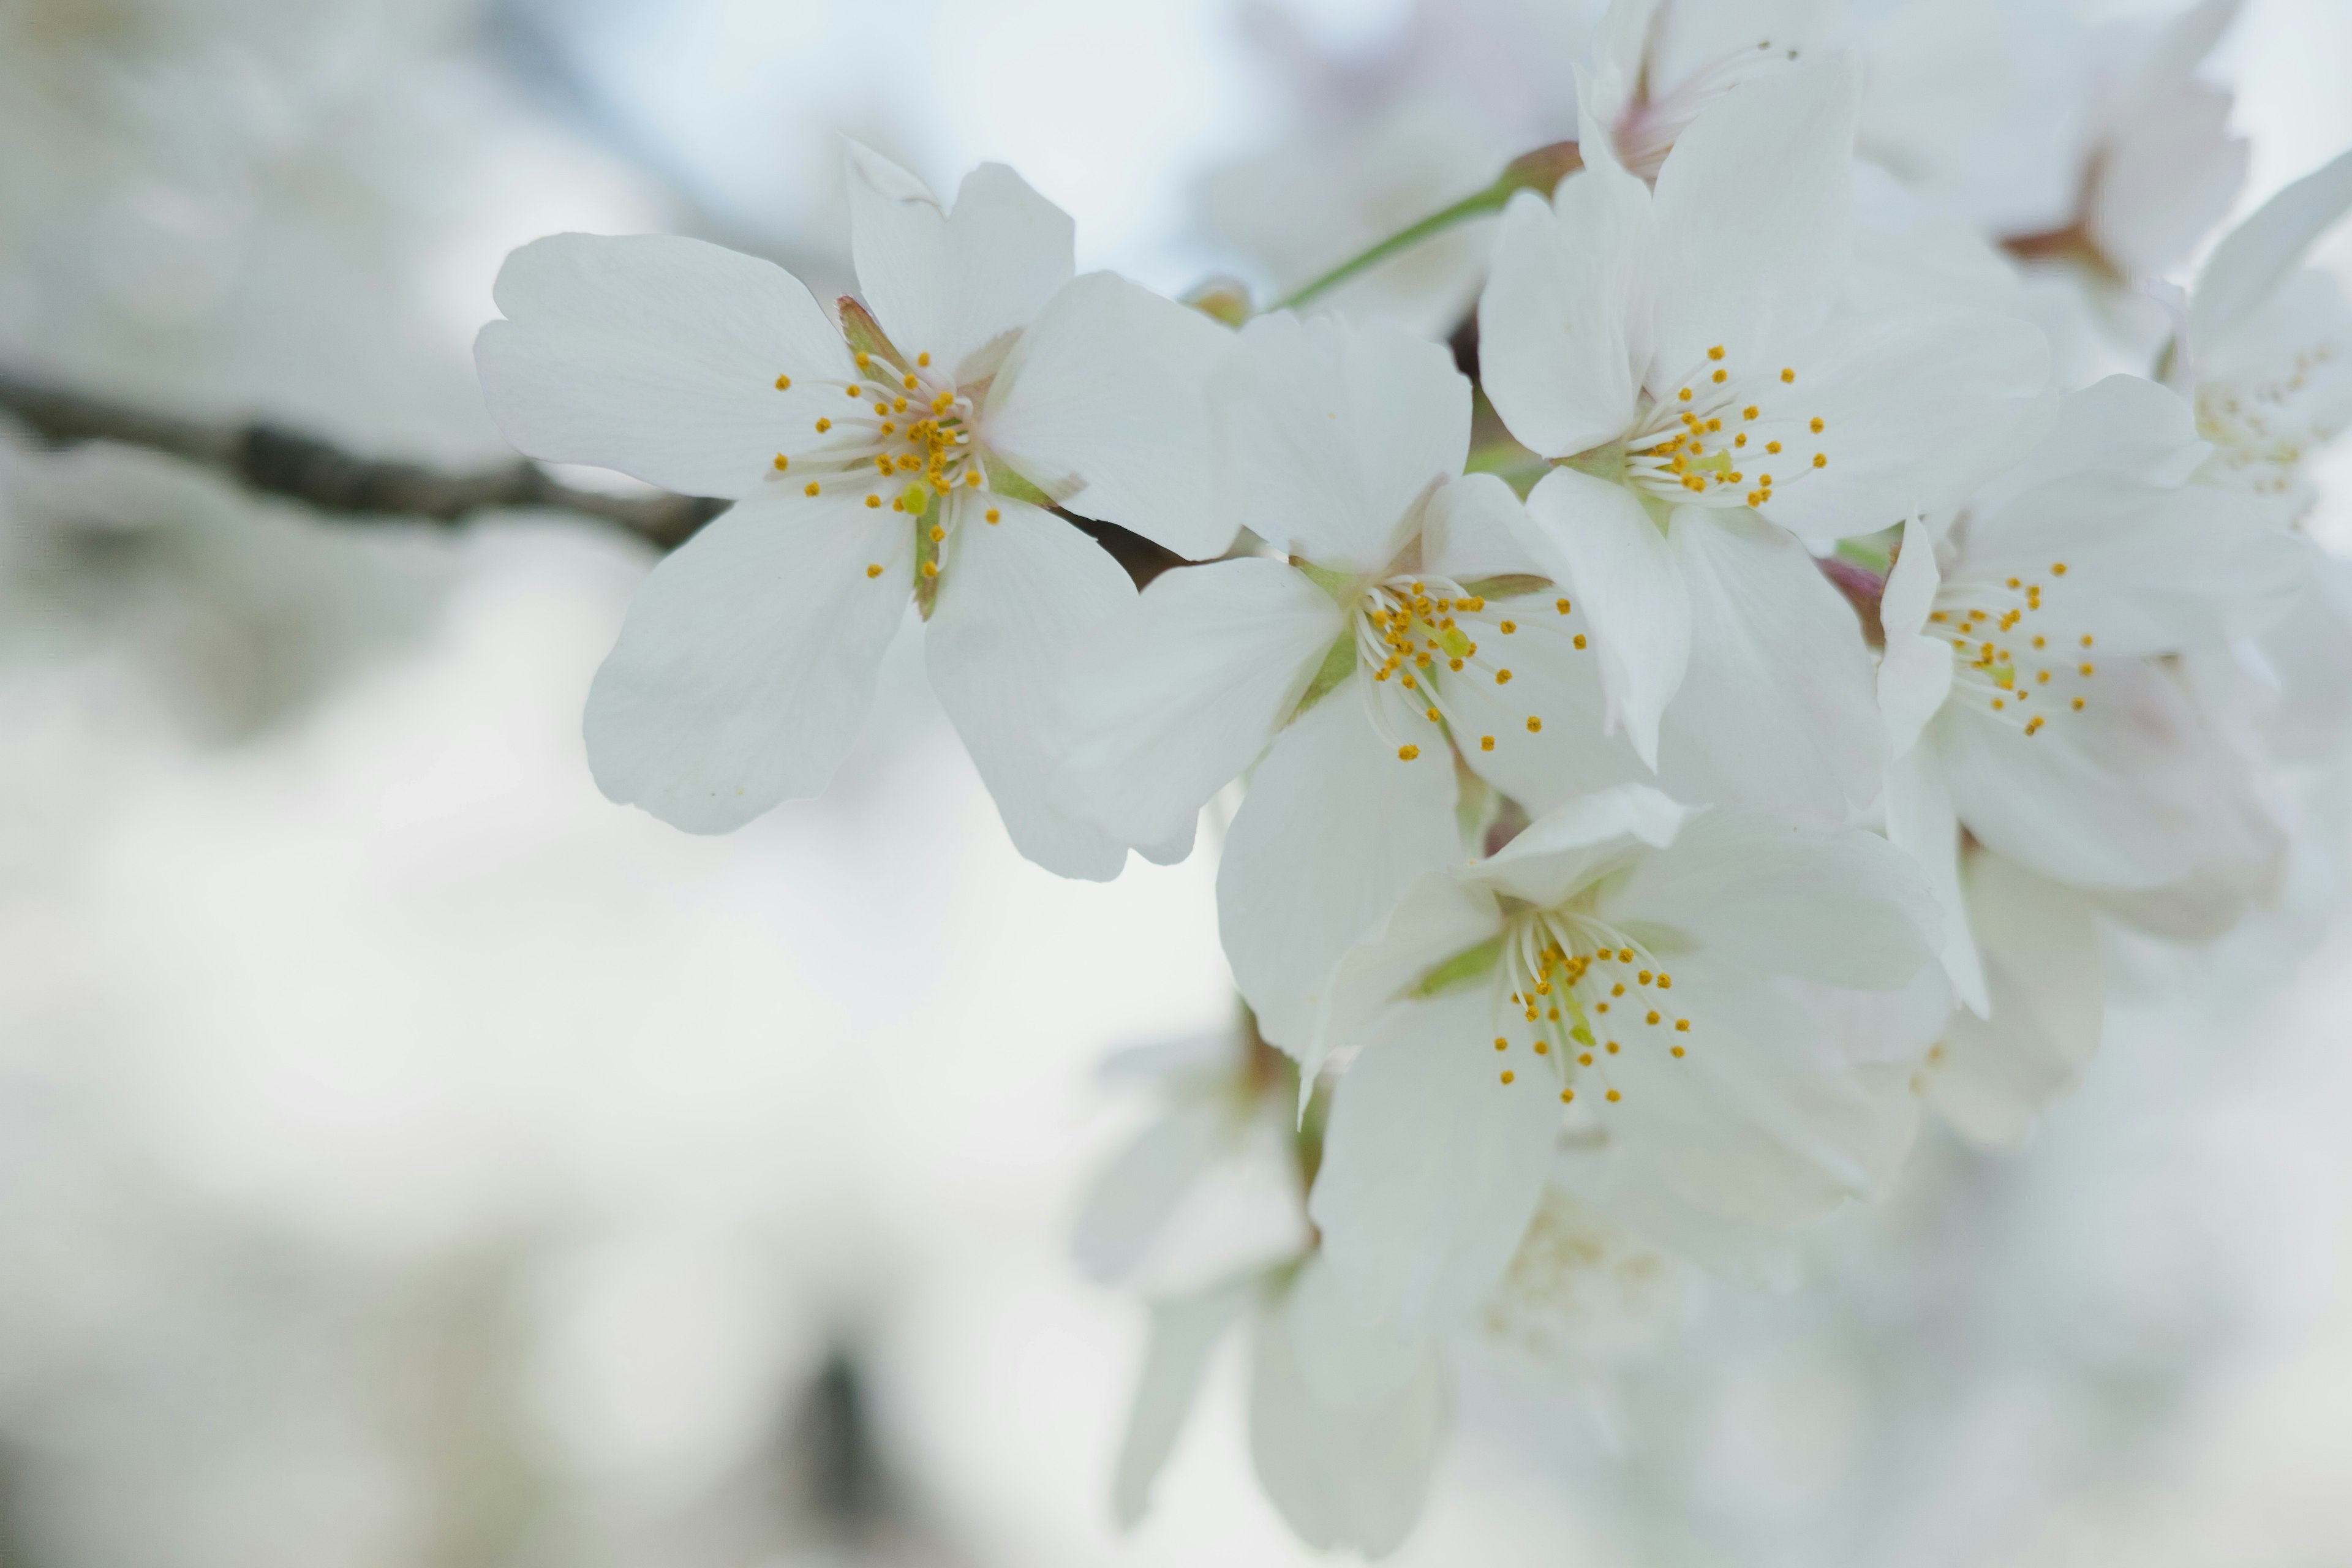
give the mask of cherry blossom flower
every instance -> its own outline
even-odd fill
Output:
[[[1023,853],[1056,872],[1099,879],[1117,874],[1125,850],[1053,806],[1043,737],[1052,685],[1081,629],[1134,598],[1125,574],[1091,541],[1046,509],[1061,501],[1119,522],[1183,554],[1215,555],[1232,536],[1210,508],[1204,379],[1230,336],[1210,321],[1108,273],[1073,279],[1071,221],[1001,164],[969,175],[950,213],[906,171],[854,144],[847,154],[854,254],[865,296],[830,321],[797,279],[768,263],[684,237],[555,236],[514,253],[496,286],[504,319],[483,329],[477,357],[491,409],[514,444],[536,458],[610,466],[655,484],[737,503],[654,569],[591,691],[585,725],[592,767],[604,792],[694,832],[727,832],[780,803],[821,792],[862,721],[881,657],[913,599],[925,617],[929,671]]]

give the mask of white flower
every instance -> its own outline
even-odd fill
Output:
[[[2278,837],[2239,759],[2158,658],[2222,645],[2277,615],[2302,577],[2309,552],[2261,507],[2229,492],[2179,482],[2207,455],[2182,402],[2154,384],[2119,375],[2065,399],[2053,429],[2013,468],[1978,493],[1940,541],[1923,521],[1910,521],[1881,606],[1886,646],[1879,679],[1895,757],[1887,794],[1888,832],[1927,867],[1948,909],[1946,964],[1963,998],[1981,1016],[1990,1005],[1960,901],[1957,858],[1961,828],[2035,876],[2083,889],[2137,892],[2214,876],[2255,890],[2278,859]]]
[[[1843,6],[1831,0],[1614,0],[1601,26],[1600,58],[1591,79],[1579,84],[1592,124],[1607,128],[1615,163],[1654,183],[1680,134],[1719,96],[1738,86],[1781,72],[1818,56],[1843,39]]]
[[[1643,786],[1618,786],[1548,813],[1486,862],[1422,879],[1381,933],[1342,962],[1305,1074],[1338,1047],[1355,1053],[1336,1088],[1311,1208],[1328,1258],[1361,1311],[1415,1334],[1465,1321],[1491,1294],[1525,1234],[1563,1137],[1605,1140],[1613,1187],[1646,1191],[1730,1227],[1790,1226],[1879,1187],[1907,1143],[1913,1118],[1909,1063],[1856,1063],[1804,994],[1804,988],[1897,993],[1933,963],[1938,913],[1918,869],[1885,840],[1853,829],[1801,829],[1755,813],[1692,813]]]
[[[1833,316],[1848,269],[1854,76],[1837,62],[1794,67],[1724,93],[1680,134],[1652,190],[1602,156],[1561,184],[1551,205],[1523,194],[1507,209],[1480,317],[1486,388],[1515,437],[1545,457],[1571,461],[1545,478],[1528,500],[1553,573],[1591,613],[1612,717],[1674,793],[1840,816],[1872,801],[1880,787],[1866,651],[1853,616],[1789,531],[1823,541],[1879,529],[1952,491],[2032,405],[2046,375],[2046,350],[2036,329],[2000,314],[1951,306],[1871,318]],[[1606,144],[1588,120],[1585,145]]]
[[[2177,367],[2193,380],[2199,432],[2215,449],[2200,479],[2289,499],[2301,514],[2315,499],[2303,470],[2307,458],[2340,436],[2352,418],[2352,309],[2333,276],[2300,266],[2308,247],[2352,205],[2352,153],[2285,187],[2220,242],[2200,275],[2189,301],[2187,341],[2176,351],[2185,363]]]
[[[1390,328],[1273,315],[1245,328],[1216,392],[1224,511],[1290,557],[1238,559],[1171,572],[1085,642],[1067,689],[1072,799],[1118,839],[1141,846],[1184,842],[1202,803],[1264,753],[1224,847],[1219,877],[1220,925],[1237,983],[1268,1038],[1294,1052],[1304,1048],[1329,966],[1380,918],[1417,875],[1464,858],[1460,770],[1487,780],[1534,808],[1639,770],[1629,754],[1604,742],[1582,612],[1537,574],[1520,540],[1526,519],[1507,487],[1492,476],[1460,477],[1470,432],[1470,390],[1444,349]]]
[[[1064,500],[1192,556],[1218,553],[1233,534],[1210,509],[1204,377],[1230,335],[1204,318],[1106,273],[1074,279],[1070,220],[999,164],[969,175],[950,216],[906,172],[854,145],[847,156],[855,258],[869,310],[849,303],[837,328],[796,279],[767,263],[685,238],[557,236],[518,250],[501,271],[495,296],[507,319],[484,328],[477,355],[488,403],[510,440],[535,458],[614,467],[655,484],[739,503],[655,568],[593,687],[585,722],[591,763],[604,792],[695,832],[728,831],[782,801],[821,792],[863,720],[879,659],[915,596],[928,616],[926,652],[932,680],[1024,855],[1065,875],[1115,876],[1124,849],[1054,808],[1045,794],[1046,694],[1077,631],[1134,596],[1109,556],[1042,504]]]

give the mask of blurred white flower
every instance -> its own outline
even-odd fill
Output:
[[[1114,877],[1126,849],[1057,810],[1045,793],[1046,696],[1079,630],[1133,597],[1125,572],[1046,506],[1070,500],[1186,554],[1214,555],[1233,532],[1210,512],[1204,376],[1228,338],[1213,321],[1107,273],[1073,279],[1071,221],[1000,164],[969,175],[951,216],[904,170],[854,144],[848,152],[855,256],[873,314],[848,304],[836,328],[797,279],[770,264],[687,238],[556,236],[517,251],[500,274],[497,297],[508,318],[484,328],[477,353],[491,408],[512,440],[533,457],[613,466],[650,482],[739,503],[655,568],[592,689],[585,723],[592,763],[604,793],[695,832],[729,831],[779,803],[821,792],[862,722],[879,661],[912,595],[927,616],[929,673],[1024,854],[1064,875]]]

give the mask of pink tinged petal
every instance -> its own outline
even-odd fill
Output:
[[[1711,104],[1684,132],[1658,174],[1653,209],[1656,222],[1655,345],[1648,387],[1663,400],[1704,370],[1710,347],[1723,346],[1732,365],[1752,365],[1812,331],[1827,314],[1844,279],[1850,244],[1853,144],[1860,79],[1853,63],[1838,58],[1745,83]]]
[[[1885,643],[1877,675],[1877,692],[1892,757],[1901,758],[1914,749],[1923,730],[1948,698],[1953,679],[1953,651],[1946,640],[1923,635],[1940,583],[1931,531],[1916,517],[1906,521],[1900,552],[1889,574],[1881,603],[1881,619]]]
[[[1121,1530],[1132,1530],[1149,1511],[1151,1491],[1195,1402],[1218,1343],[1255,1297],[1256,1281],[1246,1281],[1199,1294],[1153,1303],[1149,1347],[1121,1445],[1113,1482],[1113,1513]]]
[[[1442,737],[1433,737],[1424,754],[1405,762],[1368,721],[1360,675],[1327,695],[1285,730],[1255,772],[1221,856],[1217,884],[1220,931],[1237,988],[1256,1014],[1264,1037],[1297,1056],[1308,1048],[1334,964],[1378,927],[1415,879],[1465,858],[1454,817],[1456,782]]]
[[[1173,571],[1160,575],[1131,608],[1094,629],[1073,656],[1062,689],[1070,805],[1130,845],[1164,845],[1188,833],[1202,804],[1249,765],[1292,714],[1321,661],[1347,625],[1339,605],[1300,573],[1279,563],[1255,557]]]
[[[932,685],[996,802],[1008,833],[1024,857],[1058,875],[1102,881],[1117,877],[1126,859],[1126,844],[1061,805],[1060,769],[1054,731],[1060,722],[1059,689],[1082,635],[1107,618],[1134,606],[1137,595],[1125,572],[1092,540],[1050,512],[1007,498],[962,494],[945,499],[957,518],[944,548],[937,603],[926,627],[927,665]],[[985,521],[983,506],[1001,521]]]
[[[1960,832],[1956,814],[1941,774],[1931,757],[1916,753],[1894,762],[1888,772],[1885,808],[1887,839],[1914,860],[1926,876],[1942,914],[1941,963],[1962,1004],[1981,1018],[1990,1007],[1982,964],[1962,900],[1959,878]]]
[[[1378,1559],[1404,1542],[1423,1507],[1448,1421],[1444,1371],[1433,1345],[1420,1345],[1402,1384],[1389,1397],[1360,1406],[1336,1408],[1318,1401],[1307,1381],[1287,1320],[1277,1307],[1265,1306],[1257,1318],[1251,1383],[1249,1421],[1251,1452],[1259,1483],[1295,1534],[1318,1551],[1350,1551]]]
[[[1483,384],[1496,409],[1519,442],[1546,456],[1564,457],[1605,445],[1625,434],[1633,422],[1641,366],[1631,361],[1628,319],[1635,306],[1635,284],[1649,258],[1649,195],[1639,180],[1612,165],[1585,170],[1562,183],[1554,208],[1529,191],[1514,196],[1501,221],[1489,279],[1478,308]]]
[[[1774,412],[1822,422],[1822,431],[1792,434],[1781,457],[1747,459],[1760,473],[1768,461],[1780,471],[1773,499],[1759,509],[1772,521],[1817,541],[1875,531],[1919,511],[1949,510],[2010,458],[2024,436],[2047,416],[2042,398],[2052,368],[2047,342],[2037,326],[2011,315],[1969,308],[1939,306],[1836,323],[1788,354],[1800,380],[1773,401]]]
[[[488,408],[509,441],[534,458],[616,468],[647,482],[688,494],[741,498],[782,483],[772,459],[813,446],[813,420],[842,401],[837,386],[817,383],[853,373],[849,353],[803,283],[772,264],[697,240],[666,236],[607,237],[565,234],[537,240],[509,256],[495,284],[494,299],[507,319],[488,323],[476,342],[476,359]],[[796,384],[787,393],[774,384],[788,374]]]
[[[1562,904],[1602,878],[1638,864],[1647,852],[1673,844],[1691,815],[1691,810],[1645,784],[1625,784],[1575,798],[1538,816],[1508,844],[1464,873],[1464,881],[1542,907]]]
[[[1074,275],[1074,227],[1069,217],[1003,164],[982,163],[963,180],[952,213],[943,212],[930,190],[907,170],[845,138],[853,256],[865,300],[896,346],[908,356],[928,352],[936,363],[969,376],[980,352],[1028,323]]]
[[[2086,896],[2035,877],[1998,856],[1979,851],[1969,859],[1966,894],[1972,919],[1982,931],[1990,1007],[1989,1017],[1955,1016],[1932,1058],[1927,1079],[1930,1103],[1967,1136],[1981,1144],[2010,1145],[2023,1140],[2042,1108],[2071,1089],[2099,1043],[2105,1002],[2104,960],[2095,912]]]
[[[811,500],[797,495],[741,503],[658,563],[631,603],[618,640],[593,679],[583,723],[589,761],[599,787],[614,802],[636,805],[677,827],[698,833],[729,832],[785,800],[821,794],[863,721],[883,652],[906,616],[912,578],[912,534],[904,517],[869,511],[856,496]]]
[[[1673,971],[1676,1010],[1693,1021],[1683,1058],[1637,1037],[1608,1063],[1608,1080],[1622,1096],[1607,1112],[1629,1155],[1620,1179],[1627,1184],[1654,1184],[1708,1215],[1749,1225],[1783,1227],[1820,1217],[1844,1201],[1875,1194],[1897,1166],[1916,1127],[1916,1101],[1904,1069],[1850,1062],[1822,1019],[1789,989],[1714,964],[1706,954],[1676,955]]]
[[[1940,944],[1942,919],[1931,886],[1914,860],[1883,838],[1860,829],[1808,827],[1766,813],[1717,810],[1693,816],[1671,843],[1642,857],[1624,883],[1603,898],[1609,918],[1626,926],[1674,931],[1715,964],[1854,990],[1890,991],[1905,985],[1934,960]]]
[[[1331,1266],[1370,1315],[1393,1320],[1406,1331],[1438,1331],[1467,1321],[1501,1278],[1533,1214],[1559,1131],[1561,1109],[1555,1079],[1524,1058],[1516,1082],[1499,1081],[1491,993],[1474,984],[1428,999],[1401,1001],[1379,1017],[1335,1092],[1321,1164],[1308,1206]]]
[[[1664,787],[1682,800],[1777,808],[1820,820],[1841,820],[1878,795],[1885,752],[1871,664],[1853,610],[1821,574],[1811,556],[1793,538],[1748,513],[1685,507],[1675,511],[1669,533],[1680,577],[1688,589],[1692,630],[1689,668],[1663,727],[1658,769]]]
[[[1213,371],[1233,346],[1233,334],[1207,317],[1107,272],[1078,279],[1056,293],[1019,341],[990,394],[982,426],[985,446],[1043,490],[1087,517],[1117,522],[1190,559],[1213,558],[1231,543],[1235,524],[1213,505],[1208,390]]]
[[[2199,353],[2255,314],[2278,290],[2318,237],[2352,208],[2352,153],[2347,153],[2284,188],[2221,240],[2203,268],[2191,298],[2190,326]]]
[[[1417,506],[1438,484],[1459,475],[1469,444],[1471,390],[1445,349],[1384,324],[1353,326],[1331,317],[1303,321],[1283,312],[1252,320],[1213,386],[1213,425],[1217,441],[1221,516],[1254,531],[1281,552],[1337,570],[1369,572],[1387,567],[1409,537]]]
[[[1684,681],[1692,643],[1691,601],[1669,542],[1629,489],[1563,468],[1546,476],[1528,499],[1530,550],[1549,564],[1555,582],[1592,625],[1591,642],[1610,702],[1609,727],[1623,726],[1643,762],[1655,766],[1660,721]]]

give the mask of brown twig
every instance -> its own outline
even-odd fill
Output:
[[[537,464],[523,460],[466,472],[447,472],[415,464],[364,458],[320,438],[272,423],[214,424],[153,413],[0,370],[0,409],[52,447],[100,440],[161,452],[224,475],[252,491],[300,501],[323,516],[350,520],[411,518],[457,527],[488,510],[540,507],[568,511],[614,525],[662,550],[675,549],[728,505],[726,500],[662,492],[620,496],[562,485]],[[1140,586],[1182,559],[1122,527],[1061,511],[1111,554]]]

